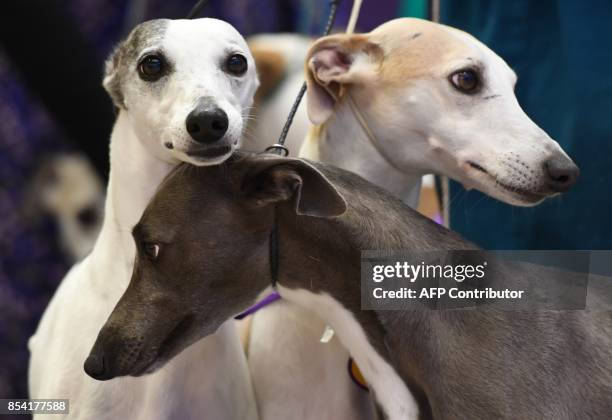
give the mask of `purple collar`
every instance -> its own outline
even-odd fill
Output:
[[[248,316],[253,314],[259,310],[272,303],[282,298],[278,292],[274,291],[269,294],[263,299],[252,306],[245,311],[235,317],[236,320],[240,320]]]

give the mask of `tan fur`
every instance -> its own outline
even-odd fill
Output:
[[[467,37],[481,44],[468,34],[459,30],[419,19],[407,18],[391,21],[366,34],[340,34],[324,38],[314,44],[309,51],[305,66],[306,78],[309,86],[322,85],[330,95],[339,101],[350,91],[360,103],[360,107],[365,109],[373,107],[382,112],[387,108],[391,111],[392,104],[384,104],[388,101],[393,101],[394,96],[393,92],[399,87],[409,85],[414,80],[429,76],[434,77],[444,73],[447,69],[448,63],[469,53],[469,47],[460,37]],[[363,66],[349,72],[338,79],[340,83],[323,83],[317,75],[313,73],[311,58],[315,52],[322,50],[332,45],[341,45],[348,54],[360,51],[371,60],[372,65],[367,68]],[[407,24],[411,29],[406,31]]]
[[[264,45],[260,45],[260,43],[249,44],[249,47],[255,60],[258,76],[260,81],[260,85],[256,93],[255,98],[256,104],[261,101],[271,92],[276,88],[285,75],[287,67],[287,63],[285,57],[278,51],[272,48],[268,48]]]
[[[300,153],[302,157],[316,161],[320,161],[319,151],[317,145],[318,141],[323,137],[324,125],[314,125],[310,127],[310,128],[302,146]]]
[[[370,34],[371,41],[381,45],[385,51],[384,58],[381,64],[379,78],[382,85],[392,86],[400,84],[405,85],[407,80],[430,74],[436,75],[445,69],[448,64],[456,57],[462,56],[469,52],[469,47],[446,27],[417,19],[402,19],[392,21],[379,27]],[[404,31],[408,22],[412,31]]]

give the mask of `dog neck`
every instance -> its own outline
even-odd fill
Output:
[[[131,233],[132,229],[137,223],[150,199],[165,176],[171,171],[175,164],[165,161],[154,155],[141,139],[139,139],[133,128],[126,111],[120,111],[112,132],[110,144],[110,173],[105,205],[105,214],[101,232],[92,253],[93,258],[99,263],[127,271],[127,275],[117,275],[115,279],[111,278],[104,279],[105,282],[112,281],[119,281],[127,286],[131,273],[135,254],[135,248]]]
[[[392,329],[383,323],[385,316],[382,312],[361,310],[361,251],[370,249],[389,250],[417,250],[421,252],[447,250],[475,249],[474,245],[419,214],[383,190],[350,173],[328,166],[315,164],[346,200],[348,208],[344,215],[332,219],[297,216],[293,207],[286,205],[277,207],[279,254],[278,289],[282,297],[306,308],[315,309],[329,324],[360,367],[388,418],[415,418],[406,414],[418,411],[415,396],[424,408],[424,378],[428,377],[415,372],[413,366],[427,366],[414,358],[421,354],[429,354],[427,339],[420,340],[416,337],[428,337],[428,318],[419,313],[402,316]],[[398,362],[396,355],[406,353],[397,343],[396,337],[405,337],[405,331],[409,331],[415,349]]]
[[[294,209],[288,206],[278,210],[280,251],[278,290],[283,298],[307,308],[317,308],[318,313],[334,328],[338,337],[358,364],[381,406],[389,418],[415,418],[418,405],[413,395],[420,399],[423,394],[414,377],[405,374],[405,370],[392,361],[393,352],[399,350],[387,347],[389,331],[381,324],[375,311],[361,311],[360,260],[361,250],[372,249],[423,249],[445,247],[460,249],[467,246],[464,241],[425,218],[418,215],[389,194],[353,175],[330,167],[323,167],[323,172],[345,198],[349,206],[347,212],[341,217],[330,219],[296,216]],[[410,331],[410,325],[405,325],[404,331]]]
[[[378,152],[345,99],[338,104],[334,113],[330,119],[321,126],[312,127],[305,142],[300,155],[307,158],[329,163],[358,174],[367,180],[385,189],[401,199],[412,208],[416,208],[419,200],[422,174],[418,169],[407,167],[405,171],[400,171],[390,162]],[[384,136],[375,130],[371,133],[380,141]],[[392,155],[393,150],[389,150],[387,154]],[[364,118],[368,121],[368,116],[364,113]],[[410,143],[410,138],[403,140]]]
[[[279,241],[282,245],[279,264],[281,268],[277,290],[284,299],[307,309],[316,308],[318,314],[334,329],[339,340],[350,352],[352,357],[360,367],[377,401],[389,418],[418,418],[418,405],[408,387],[406,380],[399,375],[391,363],[388,351],[385,346],[385,332],[373,311],[361,311],[359,307],[360,300],[359,289],[359,250],[354,244],[354,239],[343,229],[330,229],[322,242],[309,236],[308,229],[321,233],[319,223],[305,225],[294,229],[295,224],[290,222],[284,223],[281,216],[279,228]],[[304,254],[305,248],[309,253]]]

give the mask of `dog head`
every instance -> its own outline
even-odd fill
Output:
[[[308,111],[313,124],[324,124],[349,94],[364,114],[369,126],[389,156],[393,156],[396,163],[419,173],[434,172],[452,177],[469,188],[476,188],[504,202],[521,206],[533,205],[554,194],[566,191],[575,183],[579,172],[577,167],[559,146],[523,112],[514,94],[516,75],[500,57],[473,37],[456,29],[417,19],[397,19],[382,25],[370,33],[354,35],[334,35],[322,38],[311,47],[306,64],[308,88]]]
[[[197,167],[182,164],[162,183],[133,232],[137,254],[130,284],[101,331],[85,364],[85,371],[95,379],[104,380],[126,375],[137,376],[154,371],[195,341],[214,332],[224,322],[248,307],[269,284],[269,237],[274,221],[275,203],[287,202],[297,213],[318,217],[330,217],[342,214],[346,208],[346,202],[322,173],[304,161],[275,156],[231,158],[230,162],[216,166]]]
[[[60,236],[60,243],[67,257],[74,261],[82,259],[90,252],[94,245],[102,225],[104,205],[104,191],[102,183],[94,169],[84,156],[73,154],[58,154],[46,159],[37,170],[30,183],[26,196],[25,215],[37,217],[42,212],[48,213],[57,223]]]
[[[103,85],[120,111],[127,114],[138,138],[145,142],[157,155],[170,161],[185,161],[197,165],[215,164],[224,160],[240,145],[242,132],[258,83],[254,61],[242,36],[230,24],[214,19],[199,19],[195,20],[152,20],[139,25],[131,33],[115,50],[107,61]]]

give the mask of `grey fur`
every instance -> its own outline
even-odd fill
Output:
[[[142,372],[147,366],[160,366],[198,338],[211,334],[226,320],[250,306],[270,282],[269,235],[276,220],[279,245],[278,282],[285,287],[327,293],[353,313],[374,348],[395,369],[417,399],[422,419],[568,419],[609,419],[612,412],[612,312],[566,311],[441,310],[433,311],[381,311],[361,309],[360,272],[361,249],[436,251],[441,250],[478,250],[476,246],[412,210],[390,194],[351,173],[328,165],[278,157],[251,157],[240,153],[224,165],[203,167],[180,166],[161,185],[134,231],[139,251],[129,287],[102,330],[91,353],[95,358],[103,357],[108,368],[103,379]],[[172,343],[162,352],[142,350],[153,356],[124,364],[122,356],[135,337],[143,336],[149,349],[159,349],[159,343]],[[542,278],[540,273],[519,268],[500,272],[507,278]],[[142,243],[162,244],[158,259],[152,260],[145,255]],[[300,209],[308,209],[308,216],[300,215]]]
[[[103,85],[110,96],[115,106],[120,109],[126,109],[123,92],[123,88],[126,75],[132,67],[135,69],[140,52],[144,49],[150,46],[160,44],[163,38],[169,23],[169,19],[158,19],[145,22],[137,26],[124,41],[120,42],[115,48],[105,63],[105,71]]]

